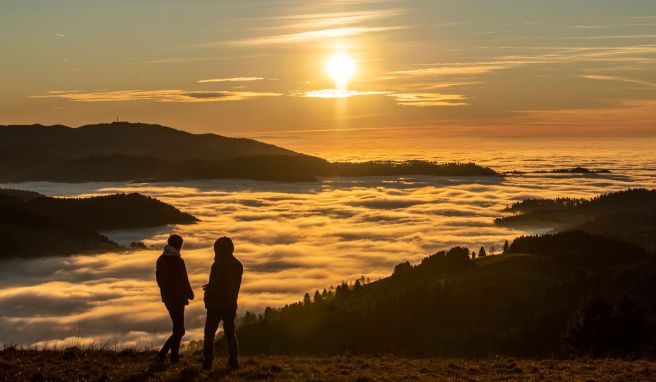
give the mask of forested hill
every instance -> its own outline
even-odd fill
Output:
[[[449,176],[484,176],[501,177],[493,169],[469,163],[451,163],[443,164],[421,161],[396,162],[331,163],[321,158],[302,154],[272,145],[248,139],[225,137],[213,134],[193,134],[163,126],[138,123],[116,122],[108,124],[87,125],[77,128],[62,126],[22,125],[0,126],[0,167],[4,170],[0,174],[0,181],[9,182],[32,181],[84,182],[91,181],[171,181],[201,179],[221,179],[228,178],[276,181],[315,181],[317,177],[334,176],[375,176],[426,175]]]
[[[614,239],[582,232],[568,232],[554,235],[517,238],[502,255],[471,259],[469,249],[458,247],[429,256],[416,266],[406,263],[397,265],[392,276],[368,284],[358,280],[352,284],[343,283],[334,290],[309,292],[301,302],[278,309],[267,308],[262,315],[246,314],[239,329],[240,345],[245,353],[298,354],[389,353],[419,356],[477,356],[499,354],[530,356],[587,354],[601,356],[653,351],[656,293],[654,289],[656,262],[652,256],[637,246]]]
[[[272,145],[245,138],[233,138],[212,134],[194,134],[160,125],[142,123],[115,122],[86,125],[76,128],[59,125],[52,126],[34,125],[18,125],[0,126],[0,147],[21,147],[32,152],[41,152],[57,158],[68,159],[82,158],[92,156],[118,155],[149,158],[174,162],[198,160],[221,161],[239,157],[262,155],[287,155],[298,156],[302,155],[292,151]]]
[[[119,245],[102,236],[98,231],[148,227],[172,224],[184,224],[197,222],[196,218],[154,198],[135,193],[109,195],[86,198],[53,198],[29,191],[0,189],[0,240],[3,244],[0,248],[0,258],[23,257],[32,257],[103,251],[120,249]]]
[[[547,227],[552,228],[557,232],[574,229],[614,237],[637,244],[649,251],[656,251],[656,190],[638,189],[629,190],[604,194],[591,199],[576,199],[568,198],[546,199],[529,199],[513,204],[506,210],[517,214],[495,220],[498,225],[520,228],[524,227]]]

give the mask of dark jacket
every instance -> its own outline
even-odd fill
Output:
[[[237,301],[242,279],[243,267],[241,263],[233,255],[229,255],[216,259],[211,268],[209,282],[205,288],[205,293],[204,300],[206,309],[211,313],[235,312],[237,309]]]
[[[190,285],[184,261],[179,255],[171,254],[166,254],[168,248],[166,248],[164,253],[158,258],[156,266],[156,276],[158,287],[159,285],[162,300],[165,304],[182,305],[187,305],[189,300],[193,300],[194,296],[193,291]]]

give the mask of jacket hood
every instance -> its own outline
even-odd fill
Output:
[[[180,251],[172,246],[167,244],[164,248],[163,253],[163,255],[176,256],[180,256]]]

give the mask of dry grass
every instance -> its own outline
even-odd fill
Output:
[[[215,370],[209,373],[201,371],[199,354],[186,354],[178,365],[158,365],[151,362],[154,353],[128,351],[118,352],[90,350],[86,351],[74,348],[61,351],[44,351],[7,349],[0,352],[0,381],[229,381],[461,381],[630,381],[643,381],[656,380],[656,362],[644,360],[591,359],[577,360],[493,358],[481,359],[411,359],[392,356],[344,356],[322,357],[248,356],[241,359],[241,368],[229,373],[222,367],[224,360],[218,359],[215,364]]]

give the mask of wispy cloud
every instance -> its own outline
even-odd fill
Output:
[[[319,98],[347,98],[355,96],[370,95],[380,95],[389,94],[389,92],[379,91],[359,91],[353,90],[331,89],[324,89],[320,90],[313,90],[305,92],[300,92],[292,93],[292,96],[302,97]]]
[[[574,40],[600,40],[604,41],[609,40],[615,40],[638,39],[656,39],[656,34],[632,34],[628,35],[606,35],[584,36],[576,36],[566,37],[563,39]]]
[[[274,15],[257,19],[259,24],[272,23],[253,29],[264,34],[224,41],[218,41],[202,43],[191,45],[198,48],[224,46],[235,46],[239,47],[273,45],[284,45],[302,43],[315,40],[322,40],[334,38],[352,37],[365,34],[385,32],[406,29],[406,25],[379,25],[379,21],[403,14],[406,10],[400,9],[368,9],[334,12],[335,4],[331,2],[329,12],[320,12],[323,4],[317,3],[312,12],[298,13],[296,9],[291,9],[278,15]],[[377,0],[369,4],[379,3]],[[350,1],[347,5],[354,5]],[[363,5],[359,1],[357,5]]]
[[[197,83],[212,83],[233,82],[242,82],[255,81],[262,80],[265,78],[259,77],[233,77],[229,78],[222,78],[206,79],[197,81]]]
[[[262,97],[270,97],[284,95],[280,93],[248,92],[222,91],[198,91],[176,90],[122,90],[118,91],[98,91],[94,92],[72,91],[51,91],[44,95],[33,96],[33,98],[60,98],[78,102],[115,102],[138,101],[171,102],[185,103],[202,102],[216,102],[239,101],[252,99]]]
[[[588,25],[577,25],[571,27],[574,29],[602,29],[621,28],[634,27],[655,26],[656,23],[630,23],[628,24],[610,24]]]
[[[484,62],[476,64],[464,64],[460,63],[446,64],[432,67],[412,69],[392,72],[391,75],[412,76],[438,76],[461,75],[468,75],[483,74],[498,70],[506,69],[510,67],[510,63],[489,63]]]
[[[642,80],[623,77],[616,76],[598,75],[593,75],[589,74],[587,75],[583,75],[580,77],[587,79],[593,80],[612,81],[621,82],[640,85],[652,89],[656,89],[656,83],[651,82]]]
[[[279,45],[301,43],[316,40],[323,40],[331,38],[350,37],[366,34],[400,30],[408,28],[404,26],[385,26],[383,27],[352,27],[332,28],[276,35],[255,37],[225,42],[216,42],[200,44],[196,46],[205,47],[209,47],[227,44],[233,46],[250,46],[273,45]]]
[[[444,89],[471,85],[482,84],[482,82],[474,81],[463,81],[459,82],[428,82],[410,83],[404,86],[405,89],[424,90],[429,90]]]
[[[468,77],[485,74],[496,71],[509,69],[526,65],[579,63],[584,62],[611,62],[624,63],[629,62],[637,64],[651,64],[656,62],[656,45],[636,45],[617,47],[587,47],[565,48],[550,48],[551,51],[539,54],[513,55],[494,57],[488,60],[469,63],[455,63],[427,64],[415,68],[391,72],[381,79],[391,79],[409,77],[426,77],[455,76]]]
[[[264,29],[311,29],[337,27],[343,27],[347,25],[392,17],[404,13],[399,9],[385,9],[381,10],[368,10],[345,12],[321,13],[310,13],[275,16],[268,19],[285,22],[285,24],[266,28]]]
[[[169,57],[156,59],[137,61],[123,62],[122,64],[130,65],[147,64],[174,64],[187,63],[198,62],[217,61],[236,60],[256,58],[262,56],[262,54],[252,54],[248,55],[234,55],[230,56],[210,57],[192,57],[188,56],[184,57]]]
[[[435,93],[397,93],[389,95],[394,97],[398,105],[405,106],[414,106],[421,107],[438,106],[442,107],[465,106],[469,104],[466,102],[467,98],[463,95],[458,95]]]
[[[333,99],[340,98],[348,98],[356,96],[386,96],[393,97],[398,105],[405,106],[415,106],[419,107],[438,106],[446,107],[451,106],[468,106],[467,97],[463,95],[444,94],[433,92],[407,92],[397,93],[389,91],[363,91],[336,89],[324,89],[320,90],[314,90],[303,92],[295,92],[290,95],[298,97],[321,98]]]

